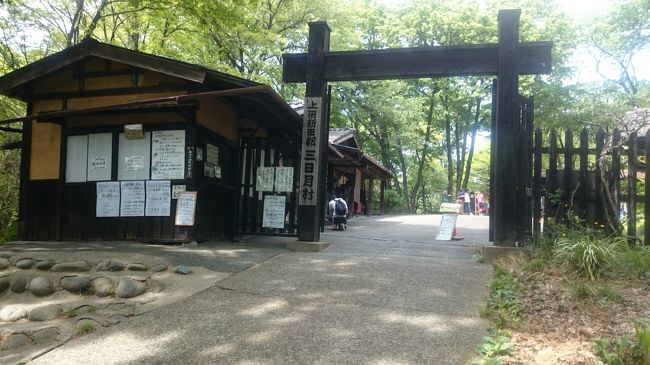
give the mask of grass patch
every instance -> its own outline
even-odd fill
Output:
[[[94,332],[96,329],[94,325],[94,324],[89,321],[85,321],[78,325],[77,328],[77,333],[78,335],[82,335]]]
[[[595,347],[597,359],[599,364],[612,365],[623,365],[627,364],[650,365],[650,321],[646,320],[635,323],[634,335],[624,335],[621,339],[608,341],[602,339],[595,342]]]
[[[490,284],[490,291],[486,303],[486,307],[481,311],[480,315],[491,320],[496,328],[504,328],[517,325],[519,321],[519,317],[521,310],[521,303],[517,296],[518,284],[513,275],[507,270],[500,266],[495,266],[493,278]]]
[[[597,285],[592,283],[579,281],[572,284],[570,289],[572,297],[579,300],[592,300],[616,302],[621,303],[624,301],[621,295],[613,288],[607,285]]]

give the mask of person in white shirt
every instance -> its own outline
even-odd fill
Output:
[[[347,228],[347,220],[348,208],[347,204],[345,200],[339,197],[338,197],[328,202],[329,209],[332,213],[332,219],[335,226],[335,230],[340,230],[345,231]]]
[[[470,195],[467,189],[464,189],[464,214],[469,215],[473,215],[471,211],[471,206]]]

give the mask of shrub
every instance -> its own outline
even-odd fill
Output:
[[[635,330],[633,336],[625,335],[619,340],[608,341],[606,340],[597,340],[595,344],[597,360],[599,364],[608,365],[620,365],[629,364],[650,365],[650,321],[644,321],[635,323]]]
[[[519,315],[521,311],[521,303],[517,295],[518,285],[514,277],[506,270],[496,265],[493,278],[490,284],[490,291],[486,303],[486,307],[480,315],[491,318],[494,324],[498,328],[503,328],[512,325],[516,325],[519,320]]]
[[[512,351],[514,345],[511,341],[510,336],[506,333],[502,331],[498,331],[483,338],[483,341],[479,347],[478,352],[481,357],[481,362],[477,365],[500,365],[500,357],[509,355]]]

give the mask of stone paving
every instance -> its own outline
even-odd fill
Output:
[[[476,360],[474,351],[489,325],[477,316],[491,272],[490,266],[475,263],[472,258],[479,246],[487,242],[487,217],[460,216],[458,221],[459,235],[466,237],[463,241],[442,242],[434,240],[440,216],[352,218],[347,232],[338,232],[327,229],[321,238],[332,245],[321,253],[289,252],[283,249],[286,239],[263,237],[253,238],[242,244],[205,243],[194,249],[111,243],[123,253],[153,257],[170,265],[190,264],[195,273],[184,277],[196,280],[205,274],[218,273],[223,276],[208,279],[204,288],[166,302],[145,312],[128,315],[117,325],[100,325],[94,333],[76,336],[63,345],[41,355],[31,352],[32,364],[170,364],[185,363],[334,364],[343,363],[366,364],[469,364]],[[10,340],[28,349],[37,346],[24,344],[54,336],[54,330],[43,328],[21,335]],[[18,361],[26,359],[9,355],[12,350],[0,351],[0,362]],[[67,252],[67,245],[51,246],[42,244],[51,248],[50,252]],[[150,271],[154,262],[134,259]],[[170,294],[179,288],[167,287],[162,291]],[[210,267],[195,266],[198,262]],[[196,270],[206,270],[199,276]]]

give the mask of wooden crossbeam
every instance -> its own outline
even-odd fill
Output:
[[[389,49],[358,51],[330,52],[325,53],[325,68],[323,77],[325,81],[343,81],[376,80],[428,77],[496,75],[498,70],[498,44],[473,45]],[[551,54],[552,42],[520,43],[519,56],[519,74],[547,74],[551,72]],[[307,69],[307,53],[283,54],[283,78],[285,82],[296,83],[306,81]]]

